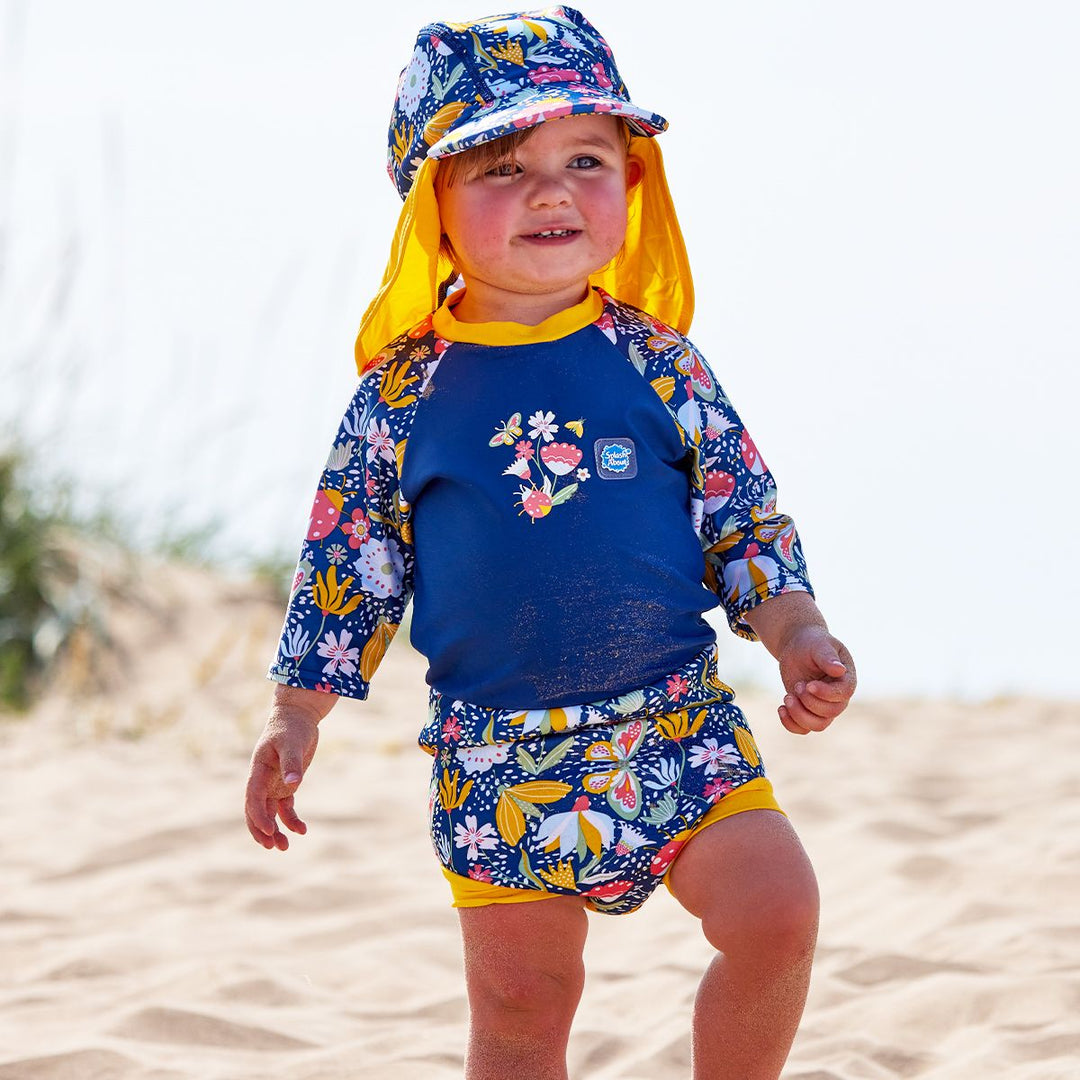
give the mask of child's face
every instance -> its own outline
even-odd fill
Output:
[[[456,313],[464,321],[506,320],[535,323],[584,299],[588,276],[611,260],[624,243],[627,215],[626,189],[639,181],[642,169],[636,158],[629,158],[620,122],[612,117],[589,114],[544,122],[515,152],[515,160],[437,187],[442,226],[468,290]]]

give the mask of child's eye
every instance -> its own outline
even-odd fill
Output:
[[[508,177],[516,174],[520,169],[516,162],[512,161],[505,161],[494,166],[485,173],[486,176],[500,177]]]
[[[573,159],[569,166],[576,169],[591,169],[600,167],[602,163],[600,159],[591,155],[581,155]]]

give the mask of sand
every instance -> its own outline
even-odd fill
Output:
[[[270,693],[261,676],[281,623],[279,606],[250,586],[191,569],[143,564],[138,592],[114,595],[103,620],[111,645],[83,648],[30,715],[0,722],[0,1080],[242,1080],[439,1079],[461,1076],[465,1012],[456,919],[425,835],[427,759],[413,744],[425,707],[422,661],[403,643],[394,643],[367,704],[343,702],[323,724],[323,742],[297,802],[311,829],[285,854],[259,849],[246,834],[240,809],[246,763]],[[826,736],[800,740],[779,728],[770,691],[743,695],[777,789],[816,864],[823,895],[823,923],[811,997],[785,1076],[791,1080],[859,1080],[877,1078],[1073,1080],[1080,1075],[1080,710],[1076,704],[1007,699],[978,705],[943,702],[857,702]],[[690,1004],[709,953],[694,921],[662,889],[638,914],[590,918],[588,981],[570,1050],[571,1076],[580,1080],[671,1080],[688,1077]]]

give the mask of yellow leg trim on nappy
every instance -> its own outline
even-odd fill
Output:
[[[528,902],[555,898],[567,895],[538,890],[510,888],[475,880],[466,876],[456,874],[443,867],[442,872],[450,885],[453,897],[452,907],[475,907],[493,904]]]
[[[697,835],[706,828],[724,819],[746,811],[764,809],[784,813],[776,800],[771,783],[767,778],[761,777],[752,780],[738,787],[723,797],[711,807],[690,833],[687,840]],[[664,876],[664,883],[674,896],[668,879],[671,866]]]
[[[556,898],[568,894],[505,887],[472,879],[442,868],[442,873],[450,884],[453,907],[476,907],[494,904],[530,902]],[[757,778],[742,785],[723,797],[711,807],[693,829],[688,839],[720,820],[748,810],[767,809],[783,813],[775,798],[770,781],[765,778]],[[666,872],[663,881],[668,884]]]

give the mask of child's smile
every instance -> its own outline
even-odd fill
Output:
[[[626,233],[626,190],[641,178],[640,162],[628,157],[620,122],[609,116],[583,115],[542,123],[517,149],[514,158],[454,183],[437,185],[442,225],[468,290],[454,312],[460,321],[512,321],[533,324],[582,300],[589,275],[604,265],[620,250]]]

